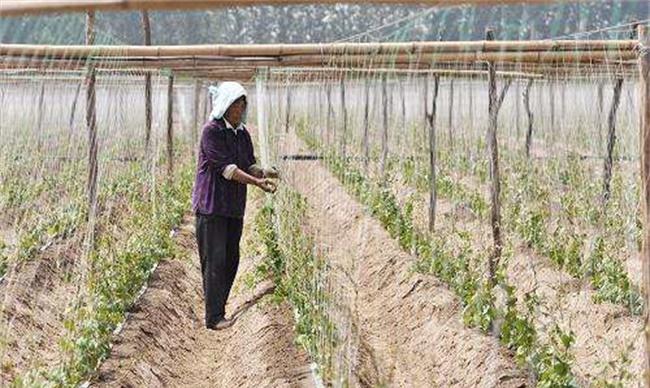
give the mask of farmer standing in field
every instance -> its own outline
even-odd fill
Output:
[[[276,183],[269,178],[278,178],[277,170],[262,168],[256,164],[251,136],[244,125],[247,107],[246,90],[237,82],[224,82],[217,88],[211,88],[213,110],[203,128],[198,153],[198,161],[196,177],[192,197],[193,210],[196,215],[196,236],[201,264],[203,288],[205,301],[205,324],[208,329],[216,330],[230,327],[234,321],[225,318],[225,306],[238,269],[240,256],[239,245],[242,232],[247,192],[247,185],[254,185],[271,194],[276,190]]]

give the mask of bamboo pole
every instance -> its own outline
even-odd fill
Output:
[[[638,36],[641,46],[639,53],[639,70],[640,80],[639,84],[640,100],[640,131],[641,153],[640,157],[641,165],[641,195],[643,238],[641,259],[643,272],[643,289],[645,304],[644,314],[645,336],[645,386],[650,388],[650,39],[645,26],[638,26]]]
[[[129,45],[99,45],[91,47],[80,45],[11,44],[7,43],[0,44],[0,55],[31,57],[62,58],[72,59],[89,57],[118,58],[131,58],[142,57],[148,59],[167,57],[215,57],[282,58],[286,59],[315,56],[327,59],[331,57],[342,57],[348,61],[355,57],[406,56],[421,55],[423,60],[428,60],[429,55],[449,60],[459,59],[490,60],[496,61],[510,57],[535,58],[543,53],[557,60],[562,58],[573,59],[574,56],[588,58],[599,58],[599,54],[609,54],[608,58],[622,57],[633,60],[637,44],[637,40],[580,40],[568,41],[538,40],[536,41],[501,41],[497,43],[486,41],[459,41],[443,42],[439,41],[386,43],[339,43],[317,44],[224,44],[202,45],[161,45],[151,46]]]
[[[434,78],[433,95],[431,105],[431,112],[426,111],[425,114],[428,125],[429,151],[430,170],[429,179],[430,196],[429,201],[429,211],[428,218],[429,232],[433,232],[435,228],[437,196],[436,183],[436,126],[437,100],[439,89],[439,76],[435,75]],[[428,98],[425,94],[425,100]],[[428,85],[428,80],[426,82]]]
[[[77,85],[74,96],[69,117],[69,123],[68,142],[66,143],[71,144],[70,140],[74,131],[74,121],[80,93],[83,82],[79,82]]]
[[[329,147],[330,141],[330,137],[332,121],[333,111],[331,97],[331,85],[328,81],[326,89],[327,105],[326,133],[326,143]]]
[[[149,152],[152,124],[152,78],[150,73],[146,73],[145,76],[145,117],[145,152]],[[141,15],[144,39],[144,45],[149,46],[151,45],[151,32],[149,15],[147,11],[143,11]]]
[[[369,164],[370,157],[369,134],[369,105],[370,83],[370,79],[366,77],[365,82],[365,93],[364,116],[363,144],[364,150],[364,162],[367,171]]]
[[[89,151],[88,157],[89,159],[87,183],[88,204],[90,208],[89,217],[94,220],[96,204],[98,164],[97,157],[98,147],[96,123],[96,92],[95,90],[96,76],[94,63],[92,61],[88,63],[86,82],[87,87],[86,92],[86,126],[88,135]],[[93,45],[95,40],[94,23],[95,25],[95,13],[89,12],[86,18],[86,45]]]
[[[604,164],[602,206],[603,213],[605,210],[610,197],[610,188],[612,175],[613,161],[613,154],[616,141],[616,119],[617,111],[619,107],[624,79],[622,77],[618,77],[615,82],[612,101],[607,123],[608,123],[607,153]],[[639,25],[635,24],[630,32],[630,38],[632,39],[636,38],[636,29]]]
[[[204,122],[207,120],[212,108],[212,102],[211,97],[209,93],[203,92],[205,93],[202,93],[203,97],[202,98],[204,102],[203,107],[203,118],[202,122]]]
[[[557,134],[555,109],[555,96],[554,79],[550,78],[548,81],[548,95],[549,99],[550,117],[550,133],[552,137],[554,144],[557,139]]]
[[[608,117],[608,128],[607,153],[604,164],[603,185],[603,193],[602,197],[603,203],[603,212],[610,198],[610,188],[612,173],[613,159],[613,155],[616,138],[616,116],[618,108],[620,104],[620,100],[623,83],[623,78],[618,78],[615,83],[610,111]]]
[[[38,141],[37,146],[40,153],[42,146],[43,132],[42,134],[43,129],[44,103],[45,85],[45,81],[41,79],[38,98],[37,105],[37,115],[36,132],[38,137]]]
[[[520,111],[521,103],[520,105],[519,97],[521,94],[521,84],[517,81],[516,87],[516,91],[515,95],[516,97],[514,102],[515,104],[515,110],[516,124],[515,122],[516,130],[516,135],[517,141],[520,137],[521,133],[521,124],[520,115],[521,117]]]
[[[77,104],[79,101],[79,95],[81,92],[81,87],[83,83],[81,82],[79,83],[78,83],[74,93],[74,98],[72,101],[72,105],[70,108],[70,117],[68,120],[68,126],[70,130],[70,134],[71,136],[74,129],[74,117],[77,111]]]
[[[183,57],[163,57],[156,59],[147,59],[142,57],[102,59],[96,63],[96,67],[113,70],[124,69],[142,71],[149,69],[172,68],[175,72],[180,70],[187,71],[190,76],[205,72],[229,69],[234,72],[246,72],[250,74],[256,67],[312,67],[322,69],[325,65],[331,68],[356,68],[360,71],[388,66],[401,70],[424,71],[436,67],[433,71],[448,72],[447,75],[457,77],[472,76],[471,72],[463,75],[462,71],[472,71],[465,68],[478,66],[475,55],[466,60],[461,60],[455,54],[445,58],[450,60],[444,61],[439,57],[431,57],[439,62],[419,60],[421,62],[415,62],[407,56],[386,56],[372,57],[372,62],[367,62],[367,57],[358,56],[352,63],[342,58],[327,60],[319,56],[312,56],[281,61],[277,59],[267,58]],[[0,68],[10,69],[15,68],[36,68],[40,70],[61,69],[81,69],[85,66],[81,60],[21,57],[4,56],[0,62]],[[508,69],[518,65],[539,72],[557,72],[558,67],[570,75],[584,77],[585,73],[576,73],[575,63],[567,62],[548,63],[538,62],[520,63],[503,61],[494,63],[500,68]],[[586,62],[592,65],[588,74],[611,77],[612,73],[619,73],[637,76],[638,72],[632,70],[633,63],[614,60],[610,58],[602,62]],[[516,77],[530,78],[532,76],[520,76],[512,75]],[[635,52],[628,52],[634,56]]]
[[[469,88],[468,97],[469,101],[468,104],[469,115],[470,127],[473,131],[474,127],[474,86],[472,82],[471,81],[467,84],[469,84]]]
[[[173,179],[174,166],[173,159],[173,97],[174,75],[170,74],[168,78],[167,103],[167,129],[166,133],[167,153],[167,170],[168,178],[171,182]]]
[[[453,150],[454,145],[453,134],[453,120],[454,98],[454,80],[451,78],[449,86],[449,96],[448,119],[448,142],[450,150]]]
[[[510,83],[505,84],[499,95],[497,93],[497,85],[496,81],[495,68],[493,63],[489,62],[487,64],[489,75],[488,82],[489,104],[488,139],[488,147],[490,162],[491,190],[491,222],[494,245],[494,249],[489,258],[488,266],[489,274],[489,281],[492,286],[496,285],[496,271],[501,257],[503,244],[501,235],[500,190],[500,178],[497,134],[498,124],[498,116],[499,110],[509,87]],[[494,32],[489,29],[486,32],[486,40],[494,40]]]
[[[235,6],[263,6],[274,5],[279,6],[307,4],[314,4],[314,1],[306,0],[239,0],[235,2],[231,0],[64,0],[36,1],[14,0],[4,0],[0,5],[0,16],[19,16],[32,14],[98,11],[123,11],[147,9],[152,10],[173,10],[196,9],[223,8]],[[482,6],[489,5],[518,4],[556,4],[557,0],[428,0],[349,0],[345,1],[337,0],[321,0],[317,4],[333,4],[344,3],[355,4],[418,5],[441,6],[476,5]]]
[[[526,135],[525,148],[526,157],[530,159],[530,150],[532,142],[533,131],[534,123],[534,117],[533,113],[531,109],[530,100],[530,91],[534,81],[533,79],[529,79],[527,84],[523,93],[523,99],[524,105],[527,115],[528,123]]]
[[[602,130],[603,126],[602,123],[604,120],[604,88],[605,82],[603,79],[598,85],[597,93],[598,115],[598,148],[599,146],[598,154],[602,146],[603,138]]]
[[[194,84],[193,107],[192,133],[192,141],[195,146],[197,145],[198,137],[198,126],[200,125],[199,120],[200,103],[201,95],[201,87],[199,79],[195,79]]]
[[[289,131],[291,112],[291,87],[289,83],[290,82],[287,82],[286,89],[286,107],[285,128],[285,133],[288,133]]]
[[[341,140],[341,154],[346,158],[346,144],[348,117],[346,102],[346,91],[345,76],[342,76],[340,82],[340,90],[342,118],[343,122]]]
[[[381,160],[380,165],[381,173],[382,177],[385,176],[386,165],[388,156],[388,104],[387,81],[387,75],[385,74],[381,78],[382,93],[383,121],[382,119],[383,126],[382,124]]]

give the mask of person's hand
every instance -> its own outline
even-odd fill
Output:
[[[267,178],[262,178],[264,179],[259,179],[257,182],[257,187],[268,193],[273,193],[276,191],[277,187],[276,183],[272,180]]]
[[[278,179],[279,179],[280,175],[279,170],[274,166],[272,167],[263,169],[263,175],[265,178]]]

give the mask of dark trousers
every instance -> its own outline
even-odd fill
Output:
[[[238,269],[240,254],[239,246],[243,225],[243,219],[217,216],[196,215],[196,234],[201,265],[205,306],[205,326],[212,326],[221,320],[225,315],[225,306]]]

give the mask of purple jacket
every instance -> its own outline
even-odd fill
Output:
[[[209,121],[203,128],[199,146],[196,178],[192,195],[192,204],[194,214],[213,215],[236,218],[243,218],[245,210],[247,189],[245,185],[223,177],[224,168],[230,164],[235,164],[240,169],[247,172],[256,161],[250,135],[246,128],[238,130],[236,135],[233,130],[227,128],[223,119]]]

